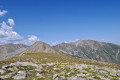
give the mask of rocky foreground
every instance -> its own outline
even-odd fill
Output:
[[[16,57],[14,57],[10,59],[4,61],[0,61],[0,80],[120,80],[120,65],[107,63],[97,61],[93,60],[79,58],[67,56],[62,55],[58,54],[50,53],[24,53],[23,55]]]
[[[76,64],[64,63],[45,63],[45,64],[29,62],[14,62],[16,63],[11,63],[7,65],[2,65],[0,69],[0,80],[120,80],[120,69],[109,68],[105,67],[101,67],[90,65],[82,64],[78,64],[74,63]]]

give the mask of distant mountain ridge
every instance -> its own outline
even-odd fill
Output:
[[[13,44],[9,43],[11,44],[0,45],[0,60],[3,60],[13,57],[18,54],[25,50],[28,46],[21,44]]]
[[[41,52],[48,53],[52,53],[63,54],[69,56],[75,57],[84,58],[95,60],[106,62],[120,64],[120,45],[118,45],[110,43],[101,42],[92,40],[79,40],[79,41],[67,43],[62,43],[54,46],[50,46],[50,45],[45,43],[41,41],[38,41],[36,42],[32,45],[28,47],[28,46],[21,44],[13,44],[1,45],[0,48],[0,60],[2,60],[7,59],[16,55],[19,55],[25,53],[37,53]]]
[[[90,40],[79,40],[79,41],[67,43],[62,43],[55,46],[53,46],[55,50],[59,52],[60,53],[67,55],[72,56],[83,58],[86,58],[95,60],[107,62],[120,64],[120,46],[115,44],[102,42]]]

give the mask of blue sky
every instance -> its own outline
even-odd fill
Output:
[[[6,11],[8,12],[6,13],[0,17],[0,21],[1,25],[0,27],[2,27],[3,21],[5,22],[8,27],[12,27],[13,28],[9,32],[13,37],[15,40],[11,39],[5,32],[3,35],[3,31],[1,31],[0,36],[1,40],[0,44],[8,43],[12,42],[15,43],[19,42],[27,44],[31,44],[31,43],[36,41],[39,40],[52,44],[60,43],[65,41],[69,42],[71,41],[75,41],[79,39],[82,40],[94,40],[106,42],[110,42],[118,44],[120,44],[120,0],[0,0],[0,9],[2,13],[4,9]],[[13,20],[15,24],[11,26],[8,20]],[[15,35],[11,32],[15,32],[18,34],[16,35]]]

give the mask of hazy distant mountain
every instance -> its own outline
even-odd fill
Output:
[[[16,55],[20,53],[25,50],[27,46],[22,44],[7,44],[3,45],[0,45],[0,60],[2,60],[7,59]]]
[[[25,50],[23,53],[36,53],[40,52],[49,53],[57,53],[51,46],[41,41],[38,41],[36,42]]]
[[[67,43],[62,43],[55,46],[51,46],[41,41],[36,42],[32,45],[29,47],[25,46],[27,45],[19,44],[13,44],[1,45],[0,48],[0,60],[7,59],[16,55],[18,55],[22,53],[37,53],[41,52],[48,53],[59,53],[64,54],[70,56],[84,58],[96,60],[101,61],[107,62],[120,64],[120,46],[115,44],[102,42],[90,40],[79,40],[79,41]]]
[[[60,53],[67,55],[78,57],[82,58],[86,58],[96,60],[107,62],[120,64],[120,46],[115,44],[109,43],[101,42],[90,40],[79,40],[79,41],[68,43],[62,43],[55,46],[53,46],[55,50],[59,52]]]

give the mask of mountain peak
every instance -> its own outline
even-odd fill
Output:
[[[45,42],[41,41],[37,41],[34,43],[44,43],[47,44]]]
[[[24,53],[36,53],[40,52],[51,53],[57,53],[50,45],[41,41],[38,41],[36,42],[25,50]]]

